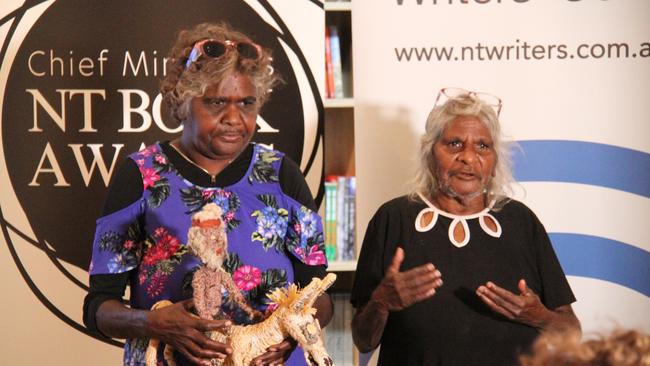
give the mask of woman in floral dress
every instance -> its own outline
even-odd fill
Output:
[[[126,339],[124,365],[140,365],[144,363],[144,353],[149,337],[173,345],[177,363],[210,364],[209,359],[224,358],[232,351],[228,346],[208,339],[204,332],[228,326],[232,322],[239,324],[248,322],[248,316],[232,302],[224,301],[221,309],[231,321],[199,319],[191,315],[191,274],[201,262],[189,253],[185,245],[192,215],[206,204],[213,202],[221,207],[228,237],[230,255],[223,266],[253,308],[268,315],[274,310],[265,296],[269,290],[292,283],[305,285],[314,277],[324,277],[326,266],[322,225],[309,189],[297,165],[282,153],[250,142],[255,132],[257,116],[278,76],[270,72],[270,54],[246,36],[224,25],[202,24],[180,34],[169,56],[167,75],[161,85],[161,92],[172,114],[184,127],[180,139],[157,143],[129,156],[112,181],[103,214],[97,221],[90,272],[90,291],[84,303],[84,321],[88,328],[106,336]],[[301,350],[294,352],[295,341],[287,339],[256,359],[255,364],[270,364],[284,362],[290,365],[305,365]],[[326,293],[315,304],[320,325],[325,326],[331,318],[332,304]],[[175,305],[155,311],[148,311],[159,300],[171,300]],[[130,286],[130,306],[125,306],[121,300],[127,285]]]

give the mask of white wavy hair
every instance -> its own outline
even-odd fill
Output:
[[[512,192],[511,185],[514,181],[512,174],[512,166],[511,149],[515,144],[504,139],[497,114],[491,106],[472,95],[466,95],[447,100],[444,104],[434,107],[429,114],[426,123],[425,133],[421,136],[419,153],[415,177],[412,182],[412,188],[409,195],[411,199],[417,200],[418,192],[430,200],[440,191],[440,185],[436,176],[437,166],[433,152],[433,147],[441,138],[447,126],[458,118],[468,116],[475,117],[487,127],[491,135],[496,156],[495,175],[488,183],[487,190],[487,202],[494,201],[493,208],[497,210],[507,203]]]

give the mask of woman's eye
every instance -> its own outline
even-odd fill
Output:
[[[456,140],[455,140],[448,142],[448,144],[449,147],[457,149],[457,148],[461,148],[463,144],[461,143],[463,142]]]
[[[204,101],[206,105],[213,106],[223,106],[226,102],[224,99],[220,98],[206,98]]]
[[[249,98],[245,98],[242,102],[243,105],[250,106],[255,105],[257,101],[256,98],[252,97],[247,97]]]
[[[477,144],[477,148],[480,150],[487,150],[491,148],[491,145],[488,144],[483,142],[481,142]]]

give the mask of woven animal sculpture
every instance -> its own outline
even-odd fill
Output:
[[[226,318],[221,312],[221,308],[223,292],[226,291],[229,299],[237,303],[241,309],[247,313],[250,319],[262,318],[262,314],[249,306],[229,274],[222,269],[222,265],[227,253],[227,237],[222,218],[222,209],[214,203],[206,205],[192,217],[192,225],[188,232],[188,241],[187,246],[190,252],[201,260],[201,264],[194,274],[192,279],[193,301],[196,312],[200,318],[213,320]],[[145,355],[146,366],[157,366],[157,350],[159,341],[151,339]],[[175,366],[171,346],[167,345],[164,352],[165,359],[170,366]],[[162,300],[153,305],[152,310],[168,306],[173,303],[167,300]],[[212,360],[213,366],[220,363],[216,360]]]
[[[306,361],[310,364],[321,366],[335,366],[324,347],[319,322],[314,316],[317,310],[312,306],[317,297],[333,284],[336,278],[335,274],[329,273],[324,279],[313,278],[309,285],[300,290],[293,284],[286,288],[277,288],[267,295],[277,306],[276,310],[263,322],[251,325],[242,326],[236,325],[229,328],[228,335],[217,331],[209,333],[210,337],[217,341],[229,344],[233,350],[232,354],[227,357],[224,365],[231,366],[247,366],[256,357],[264,353],[268,347],[277,344],[290,337],[297,341],[303,350]]]

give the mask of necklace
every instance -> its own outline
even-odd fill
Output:
[[[182,157],[187,161],[204,172],[208,175],[210,176],[212,184],[213,183],[214,183],[216,179],[216,174],[212,174],[206,169],[196,163],[182,152],[181,150],[172,143],[170,141],[169,145]]]

